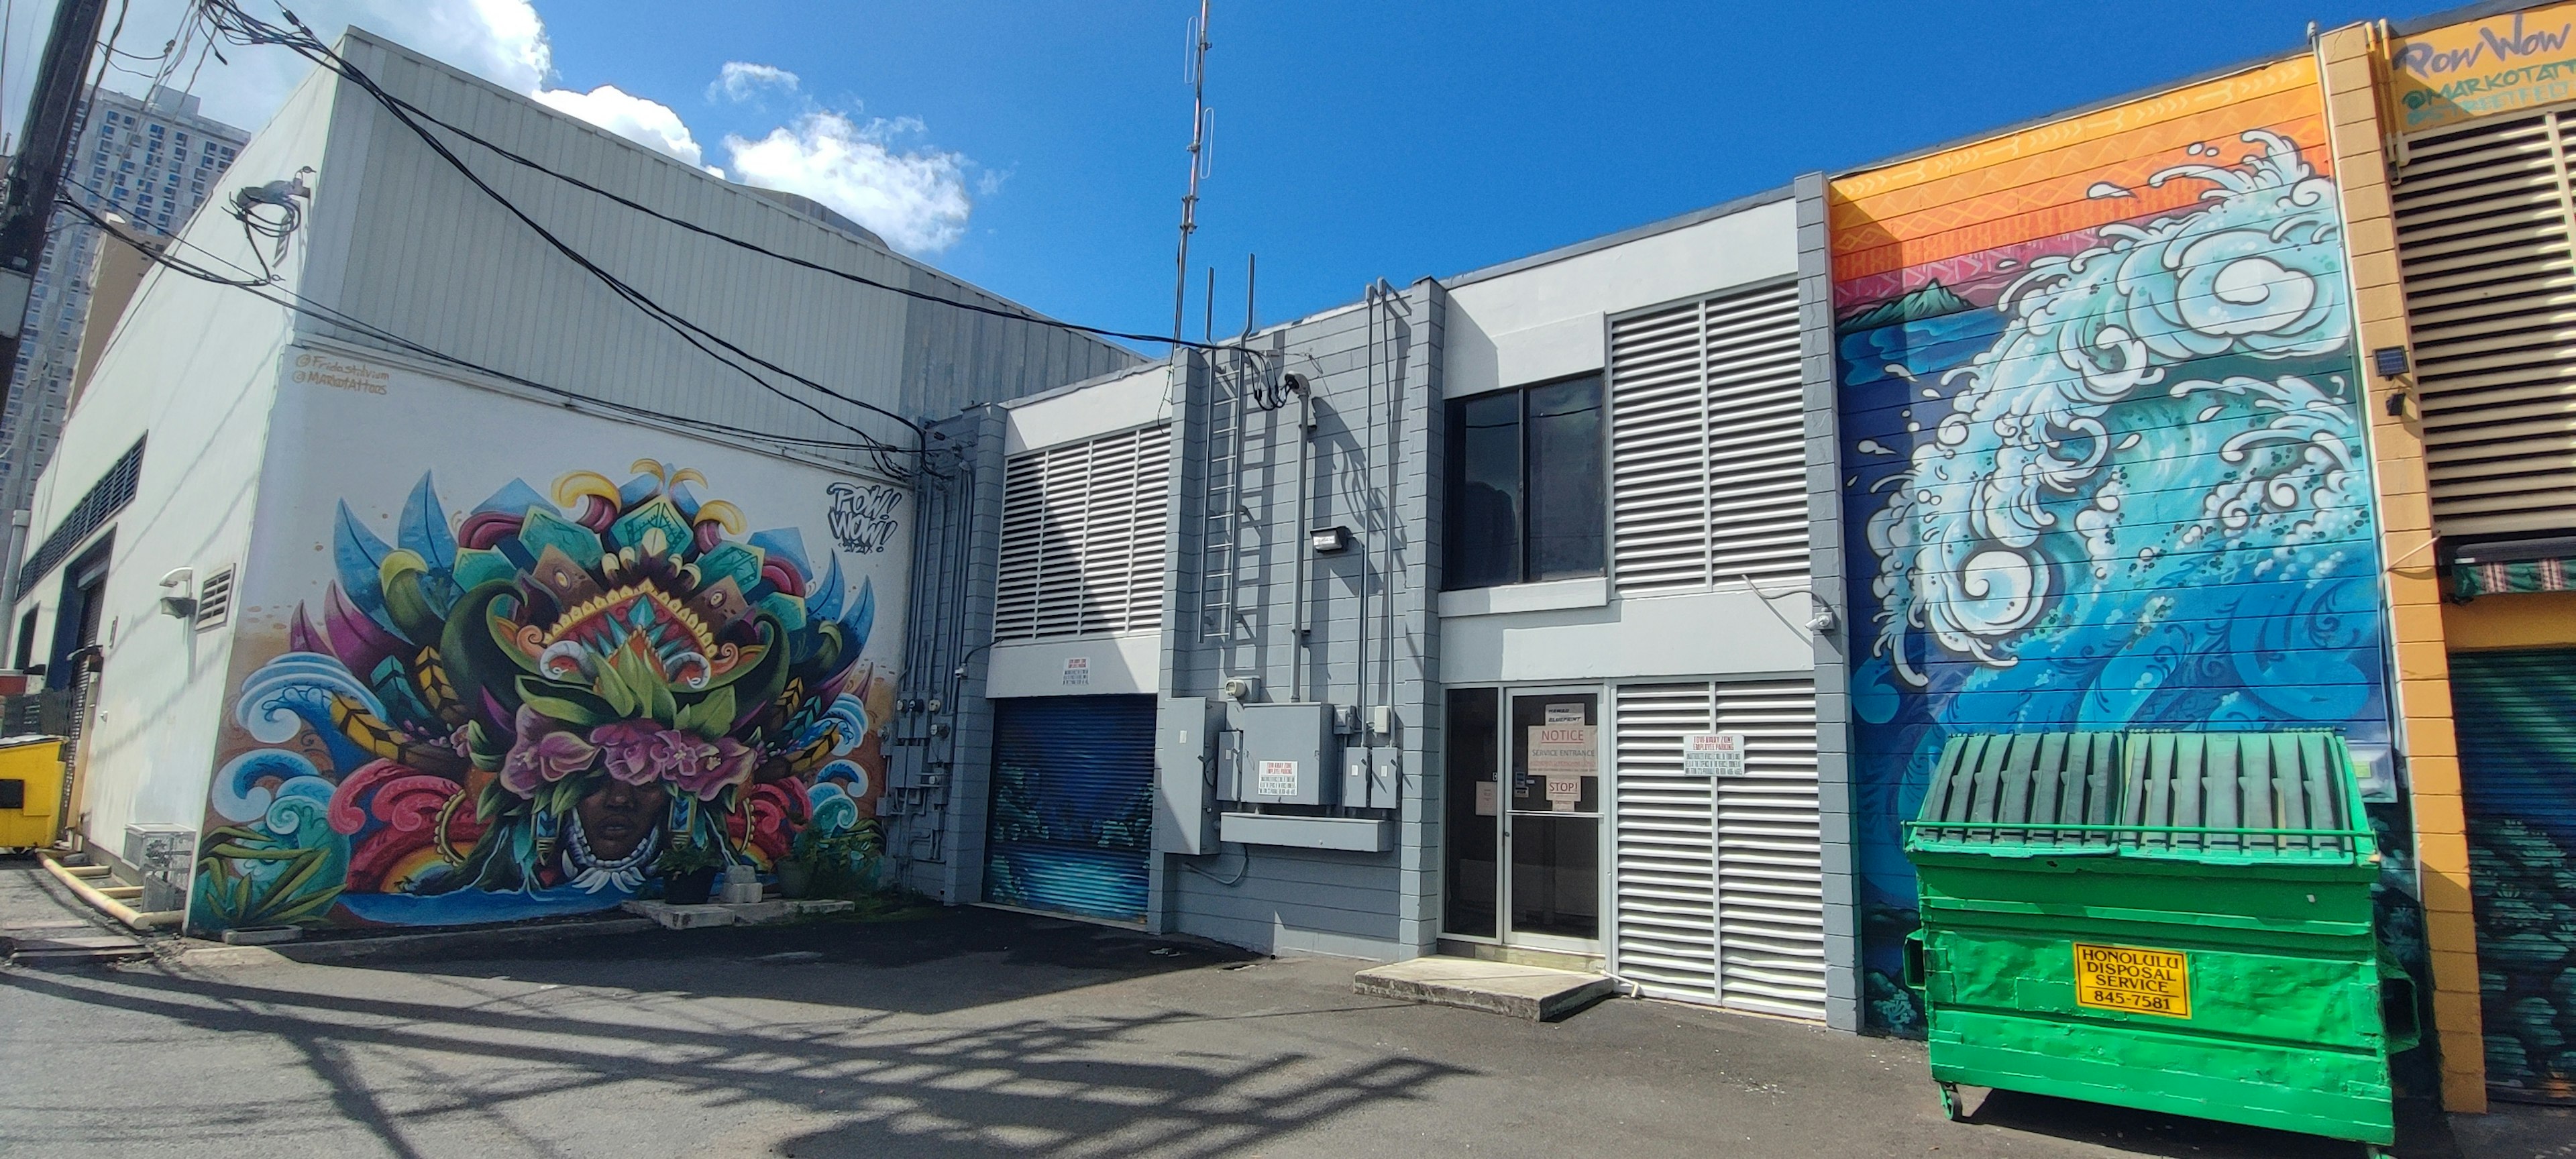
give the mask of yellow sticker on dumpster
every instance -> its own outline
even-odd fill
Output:
[[[2189,960],[2185,952],[2077,943],[2073,944],[2077,1002],[2081,1006],[2175,1018],[2190,1018]]]

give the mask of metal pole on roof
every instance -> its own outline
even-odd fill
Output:
[[[1205,145],[1209,118],[1204,99],[1205,60],[1210,44],[1208,36],[1209,0],[1202,0],[1200,13],[1195,24],[1194,46],[1185,78],[1194,88],[1192,139],[1189,146],[1190,164],[1187,191],[1183,197],[1178,249],[1174,317],[1172,337],[1175,342],[1182,340],[1185,314],[1189,241],[1195,227],[1195,209],[1200,181],[1205,172]]]

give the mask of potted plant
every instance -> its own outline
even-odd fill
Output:
[[[797,860],[803,863],[807,876],[805,891],[808,895],[843,896],[866,892],[874,882],[873,863],[879,849],[873,824],[863,822],[856,827],[826,835],[811,830],[800,835],[797,845]],[[782,893],[787,886],[782,878]]]
[[[677,905],[707,904],[717,876],[726,860],[718,851],[692,840],[683,839],[675,841],[660,853],[654,863],[655,870],[663,877],[665,901]]]

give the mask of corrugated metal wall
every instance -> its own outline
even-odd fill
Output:
[[[316,246],[308,295],[444,352],[603,400],[727,425],[830,438],[837,430],[807,409],[770,393],[697,350],[547,245],[354,86],[341,85],[306,244]],[[949,415],[962,403],[1018,397],[1137,363],[1131,352],[1050,326],[959,311],[840,280],[685,232],[459,141],[450,146],[487,182],[579,251],[665,306],[743,348],[828,386],[909,417]],[[352,36],[350,58],[391,91],[438,117],[570,174],[735,238],[872,279],[996,307],[1008,304],[927,268],[649,150],[359,33]],[[887,439],[900,430],[891,421],[785,383],[824,411]],[[380,342],[311,322],[306,330],[369,346]]]
[[[2576,650],[2453,653],[2449,661],[2457,711],[2462,787],[2468,822],[2489,1090],[2499,1098],[2576,1103],[2576,711]]]

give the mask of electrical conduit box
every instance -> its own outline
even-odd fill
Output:
[[[1294,805],[1333,805],[1342,770],[1330,762],[1337,755],[1331,706],[1321,703],[1244,704],[1239,710],[1241,745],[1234,799],[1248,803]]]
[[[1158,852],[1198,855],[1215,852],[1213,802],[1215,783],[1212,741],[1216,731],[1212,724],[1208,697],[1168,697],[1159,703],[1157,717],[1155,805],[1153,847]]]

